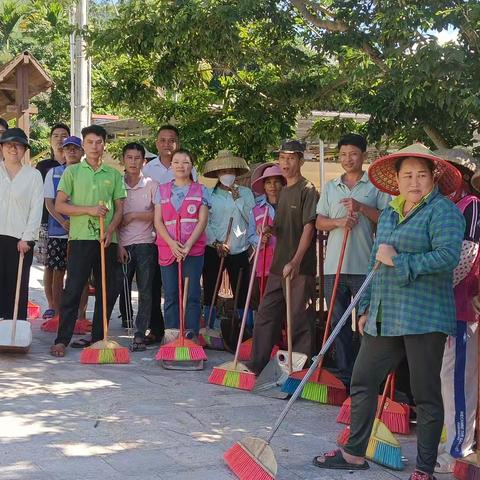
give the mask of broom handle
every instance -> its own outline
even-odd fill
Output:
[[[184,300],[183,277],[183,261],[179,259],[178,264],[178,289],[179,319],[179,337],[183,344],[184,332]]]
[[[324,346],[328,338],[331,325],[331,320],[336,299],[340,277],[348,239],[350,231],[349,229],[345,229],[336,273],[330,303],[328,307],[328,311],[323,340],[322,343],[322,347]],[[323,364],[323,356],[320,362],[319,361],[319,365],[318,378]]]
[[[391,400],[394,400],[395,395],[396,379],[396,374],[395,372],[391,372],[390,394],[389,396]]]
[[[388,395],[391,386],[393,382],[392,381],[394,374],[392,371],[391,373],[389,373],[386,379],[383,392],[380,403],[377,410],[376,414],[376,418],[379,419],[381,418],[382,414]]]
[[[317,368],[321,360],[337,336],[351,314],[353,310],[359,301],[361,296],[371,282],[380,264],[378,261],[367,276],[360,288],[347,309],[335,327],[311,365],[303,378],[295,390],[284,409],[279,416],[266,442],[268,444],[269,444],[296,400],[299,396],[303,389],[303,388]]]
[[[104,336],[104,340],[106,340],[108,336],[107,306],[106,287],[106,269],[105,260],[104,225],[104,217],[100,216],[99,218],[100,232],[100,252],[101,274],[101,280],[102,302],[102,315]]]
[[[223,268],[225,260],[225,257],[221,257],[221,259],[218,272],[214,290],[211,302],[210,309],[208,317],[206,324],[206,328],[210,328],[209,327],[213,312],[213,308],[216,303],[216,299],[220,285],[221,281],[221,277],[223,272]],[[228,243],[230,236],[233,221],[233,217],[230,217],[226,235],[225,243]]]
[[[11,344],[13,345],[15,344],[16,330],[16,324],[18,315],[18,311],[20,292],[22,274],[23,270],[24,256],[23,252],[20,252],[19,259],[17,274],[17,278],[15,295],[14,308],[12,325],[12,329]]]
[[[236,370],[238,362],[239,353],[245,329],[248,312],[249,307],[253,289],[260,250],[261,245],[263,236],[263,229],[266,223],[266,220],[268,216],[268,212],[266,210],[262,222],[262,230],[259,236],[255,253],[248,287],[247,296],[245,303],[242,319],[239,336],[237,341],[237,345],[234,360],[233,369]]]
[[[262,256],[262,273],[260,283],[260,298],[262,298],[264,294],[265,288],[266,266],[267,250],[267,246],[268,242],[267,241],[264,245]],[[266,206],[265,209],[265,214],[268,215],[268,206]],[[269,218],[268,217],[266,225],[270,225]]]
[[[286,307],[287,329],[287,339],[288,361],[288,366],[289,376],[293,370],[292,366],[293,364],[292,352],[293,348],[292,343],[292,329],[291,325],[292,321],[291,316],[291,279],[290,275],[286,277]]]

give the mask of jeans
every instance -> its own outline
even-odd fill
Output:
[[[100,255],[100,243],[95,240],[71,240],[69,246],[67,264],[67,277],[60,310],[60,321],[55,344],[61,343],[66,346],[70,343],[77,318],[79,305],[82,293],[93,269],[95,284],[95,304],[92,329],[92,341],[95,342],[103,339],[102,300]],[[108,321],[111,314],[117,298],[119,289],[118,274],[119,263],[117,261],[117,244],[111,244],[105,250],[107,307],[106,317]]]
[[[358,350],[358,346],[354,341],[354,335],[351,327],[352,323],[351,316],[341,330],[334,342],[334,359],[339,372],[339,377],[348,388],[350,383],[353,367]],[[335,304],[333,307],[332,322],[331,328],[334,328],[350,304],[352,299],[357,293],[365,278],[364,275],[341,274],[339,280]],[[329,310],[331,307],[331,299],[334,285],[335,275],[325,275],[325,296]]]
[[[182,263],[182,273],[183,279],[189,277],[187,303],[185,314],[185,319],[186,329],[193,330],[198,336],[201,311],[201,295],[200,278],[202,273],[204,258],[203,256],[187,256]],[[174,261],[171,265],[165,266],[161,266],[162,282],[164,290],[164,309],[165,327],[169,329],[179,328],[179,300],[178,277],[178,263]]]
[[[439,332],[391,337],[364,335],[353,373],[350,391],[351,395],[351,422],[349,439],[344,449],[347,453],[357,456],[364,456],[367,448],[377,407],[379,387],[388,374],[395,370],[405,355],[410,366],[410,381],[417,408],[417,453],[416,468],[431,475],[434,471],[444,418],[440,373],[445,345],[446,335]]]
[[[145,333],[149,326],[152,309],[152,301],[153,279],[157,263],[157,249],[155,244],[145,244],[139,244],[129,245],[124,248],[130,253],[130,261],[127,265],[127,277],[130,286],[134,275],[136,274],[136,279],[138,291],[138,310],[135,323],[136,330],[135,337],[144,338]]]

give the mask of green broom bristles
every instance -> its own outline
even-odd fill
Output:
[[[301,394],[301,398],[319,403],[326,404],[328,400],[328,395],[327,386],[322,384],[318,384],[310,382],[307,382],[303,389]]]

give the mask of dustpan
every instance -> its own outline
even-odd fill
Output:
[[[20,253],[17,277],[14,308],[13,319],[0,320],[0,351],[4,352],[21,353],[26,353],[29,349],[32,342],[32,335],[31,324],[26,320],[17,321],[21,281],[24,257],[23,253]]]
[[[257,378],[253,392],[263,396],[281,399],[285,399],[289,396],[289,392],[282,392],[282,387],[285,382],[293,372],[301,370],[305,364],[308,358],[306,354],[293,352],[292,342],[291,319],[291,279],[289,275],[286,279],[286,286],[285,290],[286,294],[287,338],[287,342],[288,350],[279,350],[272,358]]]

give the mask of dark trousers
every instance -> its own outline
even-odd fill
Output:
[[[250,268],[248,256],[248,250],[241,253],[226,256],[224,264],[229,276],[233,293],[236,291],[240,270],[242,270],[241,282],[238,300],[238,307],[242,309],[244,308],[248,290],[248,286],[250,274]],[[211,306],[212,304],[215,285],[218,274],[221,259],[214,248],[207,246],[205,250],[203,272],[204,306]]]
[[[389,372],[394,371],[405,356],[410,366],[410,381],[417,408],[417,453],[416,468],[429,474],[433,474],[437,456],[437,451],[443,426],[444,415],[440,375],[446,338],[446,334],[435,332],[433,333],[388,337],[364,335],[353,372],[350,391],[351,397],[351,416],[350,437],[344,451],[357,456],[364,456],[366,451],[376,412],[379,387]]]
[[[153,279],[157,263],[157,248],[155,244],[144,244],[127,245],[125,248],[130,255],[130,260],[126,265],[126,272],[128,292],[128,299],[125,296],[125,289],[122,282],[122,287],[120,295],[123,304],[122,321],[126,321],[128,317],[126,308],[130,308],[130,314],[132,319],[133,309],[131,303],[131,286],[134,275],[136,275],[136,279],[138,291],[138,310],[135,322],[136,331],[135,336],[143,338],[151,320],[152,304]],[[126,301],[128,300],[128,306]]]
[[[285,281],[282,276],[270,273],[267,281],[265,293],[260,303],[254,326],[253,341],[253,354],[252,367],[254,371],[259,372],[264,368],[269,361],[273,346],[280,341],[282,329],[285,323],[286,315],[285,288]],[[291,280],[291,291],[292,337],[293,351],[306,354],[309,358],[311,354],[313,328],[315,317],[315,277],[305,275],[298,275]]]
[[[92,240],[71,240],[69,244],[69,251],[67,261],[67,277],[60,310],[60,321],[55,344],[61,343],[67,346],[71,341],[78,313],[79,304],[84,287],[91,274],[92,268],[95,282],[95,304],[92,328],[92,341],[95,342],[103,339],[101,272],[100,257],[100,245],[98,241]],[[105,249],[106,265],[107,313],[107,319],[109,319],[118,295],[118,279],[117,244],[111,244]]]
[[[347,387],[350,384],[353,367],[358,350],[358,342],[354,342],[354,333],[352,330],[352,318],[350,317],[341,330],[334,342],[334,353],[333,355],[336,366],[339,371],[339,377]],[[352,299],[357,293],[365,278],[365,275],[359,275],[341,274],[339,280],[335,304],[333,305],[332,322],[331,328],[334,328],[350,304]],[[328,308],[332,308],[331,301],[335,277],[335,275],[325,275],[324,289]]]
[[[160,265],[159,265],[157,260],[156,266],[154,270],[152,292],[152,301],[151,316],[149,326],[150,334],[154,335],[157,341],[159,341],[163,338],[165,329],[163,316],[161,308],[162,292],[162,282]],[[158,256],[158,248],[155,257],[156,259]]]
[[[14,311],[16,286],[19,262],[20,256],[17,247],[18,239],[10,236],[0,235],[0,318],[7,319],[12,319]],[[25,254],[23,265],[20,288],[17,319],[27,320],[28,296],[30,269],[33,259],[33,247]]]

